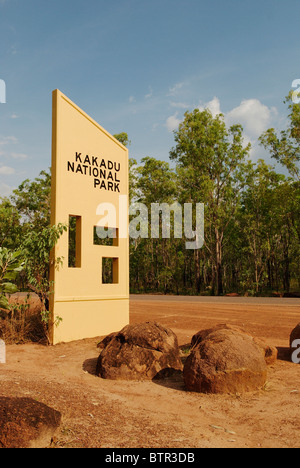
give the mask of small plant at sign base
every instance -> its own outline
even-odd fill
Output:
[[[181,353],[186,356],[187,355],[189,355],[191,350],[191,347],[189,346],[184,347],[180,348]]]
[[[2,312],[6,312],[10,310],[9,302],[7,296],[8,295],[16,293],[18,290],[17,286],[14,283],[18,275],[23,269],[23,262],[22,257],[20,251],[13,252],[5,248],[0,247],[0,308]]]
[[[269,381],[267,381],[262,388],[263,391],[267,392],[271,391],[271,385]]]
[[[58,269],[63,263],[63,258],[52,258],[53,250],[60,237],[67,231],[67,226],[61,223],[56,226],[52,226],[45,228],[38,232],[32,231],[23,239],[22,248],[25,258],[25,270],[28,282],[28,287],[39,296],[42,305],[41,316],[43,327],[49,344],[50,344],[49,331],[48,329],[50,316],[49,305],[49,295],[51,294],[53,283],[49,279],[50,266],[54,267]],[[61,320],[57,317],[55,320],[56,327]]]

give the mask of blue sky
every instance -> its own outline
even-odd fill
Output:
[[[282,102],[290,89],[293,80],[300,78],[299,41],[300,0],[150,0],[51,0],[0,0],[0,78],[6,82],[6,104],[0,104],[0,196],[6,195],[26,178],[33,178],[51,165],[51,93],[57,87],[111,133],[127,132],[131,141],[130,156],[140,161],[145,155],[167,160],[174,141],[173,131],[182,119],[185,111],[208,106],[215,113],[222,111],[228,123],[243,123],[246,140],[254,144],[252,154],[253,160],[265,155],[256,142],[260,133],[270,127],[282,128],[286,121],[286,107]]]

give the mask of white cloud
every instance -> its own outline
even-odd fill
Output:
[[[27,155],[23,153],[19,153],[9,150],[11,149],[10,145],[16,144],[18,141],[16,137],[12,136],[7,136],[9,137],[4,137],[0,138],[0,156],[4,157],[7,159],[24,160],[28,159],[28,155]]]
[[[12,152],[14,153],[10,153],[10,157],[17,160],[24,160],[28,159],[28,155],[27,155],[23,153],[16,153]]]
[[[0,167],[0,175],[11,175],[15,173],[15,169],[12,168],[7,166],[4,166]]]
[[[225,118],[228,125],[239,123],[243,126],[245,133],[251,137],[257,138],[266,130],[271,126],[274,118],[278,114],[276,108],[270,108],[263,104],[257,99],[251,99],[247,100],[243,100],[240,105],[232,110],[226,114]]]
[[[133,103],[137,101],[136,100],[134,96],[130,96],[129,99],[129,103]]]
[[[175,114],[171,116],[166,120],[166,124],[165,124],[168,130],[171,132],[177,129],[179,125],[181,122],[181,120],[177,118],[178,114],[178,112],[175,113]]]
[[[250,153],[252,160],[261,157],[263,151],[259,144],[258,139],[261,134],[269,128],[276,126],[276,120],[278,120],[278,110],[274,107],[269,107],[263,104],[257,99],[245,99],[236,107],[226,113],[223,113],[226,125],[229,127],[235,124],[241,124],[243,128],[244,145],[251,143],[251,149]],[[202,111],[207,107],[211,112],[214,117],[222,112],[219,97],[214,97],[212,100],[205,104],[199,106],[199,110]]]
[[[240,105],[236,107],[224,114],[226,124],[229,126],[236,124],[242,124],[245,133],[250,137],[257,138],[267,129],[271,126],[278,113],[275,107],[270,108],[263,104],[257,99],[249,99],[241,101]],[[218,97],[214,97],[212,100],[205,104],[199,106],[199,110],[202,111],[207,107],[211,112],[214,117],[219,114],[222,113],[220,101]]]
[[[277,108],[270,108],[263,104],[257,99],[250,99],[248,100],[243,100],[240,105],[233,109],[225,115],[225,121],[228,126],[236,124],[241,124],[243,128],[243,135],[245,144],[251,143],[250,155],[253,161],[263,157],[268,158],[268,154],[264,156],[264,151],[261,147],[258,140],[262,133],[269,128],[277,125],[275,121],[278,116]]]
[[[18,117],[18,115],[14,113],[9,117],[12,119],[17,119]]]
[[[215,97],[213,99],[203,106],[199,105],[199,110],[202,111],[206,108],[208,108],[211,112],[213,116],[214,117],[215,117],[221,113],[220,101],[219,98]]]
[[[0,197],[5,197],[11,195],[11,194],[14,189],[14,187],[12,187],[4,183],[0,183]]]
[[[169,88],[169,91],[168,96],[173,96],[177,95],[178,91],[184,86],[184,82],[180,82],[180,83],[175,84],[173,87]]]
[[[183,102],[170,102],[170,106],[175,108],[186,109],[186,110],[189,109],[190,106],[187,104]]]
[[[7,136],[9,137],[4,137],[0,138],[0,146],[1,146],[13,143],[17,143],[17,141],[18,141],[16,137],[12,136]]]
[[[151,86],[149,86],[149,93],[145,95],[145,96],[146,99],[150,99],[151,98],[153,94],[153,90]]]

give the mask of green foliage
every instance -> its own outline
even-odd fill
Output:
[[[5,248],[0,247],[0,309],[7,311],[9,310],[9,304],[8,300],[7,295],[13,294],[19,290],[15,284],[16,277],[22,270],[23,266],[22,265],[23,259],[20,251],[13,252]]]
[[[116,139],[126,147],[130,145],[131,142],[130,141],[126,132],[121,132],[123,133],[115,134],[114,136]]]
[[[49,278],[50,262],[55,263],[56,268],[62,263],[63,259],[61,258],[51,259],[51,252],[64,231],[67,231],[67,227],[61,223],[56,226],[45,227],[39,231],[32,231],[25,236],[22,243],[22,251],[25,259],[24,266],[29,288],[35,292],[40,298],[42,302],[44,311],[48,310],[47,304],[49,299],[50,283]]]
[[[21,231],[20,220],[21,216],[16,207],[12,204],[10,200],[6,198],[2,198],[4,199],[0,199],[0,247],[5,247],[9,249],[14,249],[19,244],[21,236]]]
[[[22,251],[25,259],[24,264],[24,269],[27,281],[27,287],[38,295],[41,301],[42,306],[41,311],[41,317],[44,331],[49,343],[50,342],[48,331],[49,315],[49,296],[51,292],[50,271],[51,262],[57,269],[63,262],[63,258],[52,258],[52,252],[58,240],[67,229],[67,225],[59,224],[56,226],[52,226],[43,228],[39,231],[34,230],[26,235],[22,243]],[[61,320],[59,317],[55,317],[55,325],[57,326]]]
[[[33,182],[27,179],[12,193],[11,202],[19,216],[22,217],[22,225],[24,229],[32,229],[32,226],[39,228],[49,226],[50,222],[50,208],[51,186],[51,176],[50,172],[42,171],[39,176]]]
[[[135,162],[131,166],[131,200],[141,201],[149,207],[151,203],[196,202],[205,203],[205,247],[196,251],[186,251],[183,239],[134,239],[130,245],[130,284],[132,292],[154,292],[184,294],[219,294],[232,292],[250,295],[270,294],[300,289],[299,251],[300,229],[300,185],[296,177],[297,149],[299,145],[300,106],[290,105],[290,127],[286,132],[289,138],[289,144],[281,147],[283,158],[269,149],[276,162],[284,163],[294,180],[288,178],[261,160],[254,164],[249,157],[250,146],[243,143],[243,128],[238,124],[227,129],[222,114],[214,118],[209,110],[188,112],[175,135],[175,146],[170,153],[170,159],[176,163],[175,170],[171,170],[168,163],[151,158],[143,158],[140,165]]]
[[[138,180],[136,185],[137,189],[138,200],[143,203],[149,206],[152,203],[166,203],[170,202],[174,199],[176,192],[176,177],[174,172],[170,168],[168,163],[154,159],[156,158],[145,157],[141,161],[142,165],[137,170]]]
[[[223,294],[223,248],[226,241],[231,220],[236,216],[239,205],[241,192],[245,185],[245,176],[251,167],[246,159],[249,153],[250,145],[244,146],[241,126],[235,125],[227,129],[222,114],[213,117],[209,110],[200,111],[196,109],[192,112],[186,112],[184,121],[179,125],[179,129],[175,134],[176,147],[170,153],[171,159],[177,161],[183,200],[195,203],[200,202],[205,203],[206,209],[206,215],[205,220],[206,226],[205,247],[209,253],[213,269],[213,291],[218,295]],[[195,269],[199,272],[199,255],[195,255]]]
[[[291,176],[296,180],[300,181],[300,170],[299,166],[300,160],[300,108],[299,104],[294,104],[292,101],[292,92],[290,92],[286,99],[285,103],[289,103],[289,111],[290,109],[289,119],[290,123],[288,128],[280,132],[280,136],[278,136],[273,128],[269,129],[260,137],[260,141],[263,146],[270,151],[271,156],[280,164],[284,167],[286,167]]]

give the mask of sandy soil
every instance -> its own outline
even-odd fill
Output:
[[[264,389],[250,394],[240,395],[202,395],[185,391],[181,374],[163,381],[143,382],[107,381],[94,376],[98,354],[97,345],[100,337],[47,348],[38,344],[11,345],[7,346],[7,365],[0,365],[0,396],[29,396],[54,408],[62,413],[61,429],[53,444],[54,447],[111,448],[207,448],[224,447],[237,448],[262,447],[287,448],[300,447],[300,366],[290,363],[287,352],[290,332],[300,320],[300,302],[294,302],[265,305],[250,303],[236,303],[232,300],[222,303],[200,303],[191,301],[151,300],[134,297],[131,302],[131,323],[155,320],[172,329],[177,335],[181,346],[189,343],[193,334],[201,329],[225,322],[242,326],[256,336],[279,348],[279,359],[268,371],[268,382]]]

